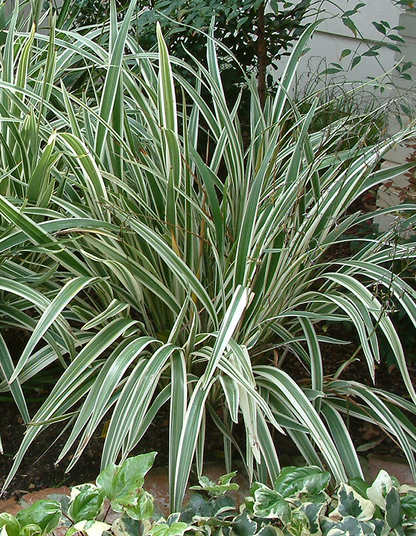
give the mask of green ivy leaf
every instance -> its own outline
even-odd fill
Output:
[[[101,472],[97,479],[97,486],[103,489],[106,495],[112,502],[114,501],[119,504],[129,504],[129,502],[143,485],[145,475],[153,465],[156,452],[144,454],[129,458],[120,465],[110,464],[105,470]]]
[[[361,61],[362,57],[360,56],[355,56],[352,61],[351,66],[351,68],[353,68],[358,65]]]
[[[37,525],[41,528],[42,534],[46,534],[54,530],[59,524],[61,516],[61,506],[59,502],[46,499],[37,501],[32,505],[25,509],[20,511],[16,514],[16,518],[22,527],[29,525]]]
[[[0,529],[4,527],[6,528],[7,534],[9,536],[19,536],[21,528],[20,524],[16,518],[11,514],[5,512],[0,514]]]
[[[83,491],[77,495],[69,507],[68,514],[75,523],[82,520],[90,520],[95,519],[100,512],[102,507],[105,496],[104,490],[98,488],[94,489],[90,489]]]
[[[402,522],[403,516],[401,503],[398,491],[395,487],[392,487],[386,496],[386,521],[392,529],[396,529]]]

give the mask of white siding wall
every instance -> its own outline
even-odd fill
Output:
[[[347,64],[348,57],[340,62],[341,51],[345,49],[357,50],[361,53],[371,46],[380,42],[382,36],[371,22],[387,21],[391,27],[404,26],[405,30],[400,30],[401,37],[405,40],[405,44],[400,44],[401,53],[396,53],[383,46],[379,51],[379,62],[373,57],[363,58],[361,62],[345,76],[347,80],[365,81],[368,77],[382,77],[385,72],[391,71],[393,75],[394,89],[381,95],[377,90],[373,96],[378,99],[386,98],[391,99],[401,95],[405,104],[416,113],[416,14],[397,7],[389,0],[367,0],[367,5],[353,19],[367,42],[363,42],[346,27],[339,18],[330,19],[323,22],[310,42],[310,50],[301,61],[300,70],[306,73],[311,70],[316,72],[321,57],[323,57],[328,65],[332,62]],[[390,186],[382,186],[378,191],[377,206],[384,207],[399,204],[402,200],[401,196],[404,191],[408,192],[408,200],[416,198],[415,186],[409,182],[408,173],[396,177]],[[386,156],[383,166],[388,167],[415,159],[415,143],[397,144]],[[394,74],[396,63],[409,61],[415,63],[408,72],[412,78],[410,82]],[[374,218],[381,232],[395,224],[395,217],[390,215]],[[395,115],[400,108],[395,107],[389,118],[389,130],[392,134],[399,127]],[[351,6],[344,0],[338,0],[338,5],[346,10]],[[402,122],[406,121],[407,117],[401,113]],[[394,44],[394,40],[385,40]],[[327,8],[334,13],[334,8]]]
[[[409,99],[414,101],[413,102],[414,107],[416,107],[415,103],[416,99],[416,13],[408,11],[401,14],[399,21],[400,25],[406,27],[399,33],[405,39],[405,46],[402,47],[402,51],[404,55],[403,61],[409,61],[413,62],[413,67],[408,71],[412,78],[412,81],[407,81],[401,78],[397,78],[395,82],[396,82],[397,89],[400,94],[409,94]],[[402,59],[399,54],[396,54],[396,61],[400,61]]]
[[[327,1],[323,2],[323,12],[320,18],[327,17],[318,27],[309,44],[310,50],[303,57],[300,62],[298,83],[300,87],[304,86],[308,80],[322,71],[332,63],[340,63],[346,70],[338,75],[332,75],[328,77],[337,80],[357,81],[362,82],[371,77],[378,78],[386,83],[392,75],[398,91],[402,94],[410,91],[410,101],[416,100],[416,93],[414,87],[416,78],[416,13],[411,13],[402,8],[395,6],[391,0],[363,0],[367,5],[352,17],[364,40],[358,35],[354,35],[351,30],[344,25],[339,16],[341,12],[353,8],[356,2],[345,0],[337,0],[338,9]],[[382,43],[382,34],[372,25],[373,21],[377,22],[388,21],[391,27],[398,26],[406,26],[399,34],[405,39],[405,44],[399,44],[403,54],[394,53]],[[360,63],[352,70],[348,69],[353,55],[347,56],[341,60],[341,54],[344,49],[356,50],[360,55],[374,44],[383,44],[379,52],[379,57],[363,57]],[[415,65],[407,72],[412,76],[413,82],[408,82],[397,77],[394,70],[395,65],[401,61],[413,61]],[[392,93],[375,91],[375,97],[385,99],[395,95]],[[398,44],[386,38],[385,43]],[[277,74],[280,75],[283,68],[283,63]],[[322,84],[328,80],[322,77]]]
[[[324,3],[325,16],[329,17],[321,23],[310,42],[310,51],[302,61],[303,68],[305,69],[310,59],[316,57],[325,58],[328,65],[332,62],[340,63],[347,68],[352,57],[351,55],[340,61],[341,52],[345,49],[356,50],[362,53],[368,49],[368,45],[378,44],[382,36],[373,25],[372,20],[377,22],[381,20],[388,21],[392,27],[398,25],[402,11],[393,5],[390,0],[367,0],[365,5],[353,18],[356,25],[368,44],[363,43],[359,35],[355,36],[343,23],[339,16],[341,10],[345,11],[352,8],[356,4],[345,0],[337,0],[338,10],[328,2]],[[366,57],[346,76],[351,80],[365,80],[368,75],[376,77],[382,74],[384,70],[393,68],[395,53],[384,47],[379,50],[381,67],[373,57]]]

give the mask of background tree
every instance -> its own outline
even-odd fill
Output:
[[[142,0],[137,2],[135,30],[138,42],[144,50],[152,50],[156,45],[156,21],[161,24],[170,52],[176,57],[184,59],[188,52],[200,59],[205,57],[206,39],[205,35],[209,30],[211,22],[215,19],[214,34],[218,41],[232,52],[237,62],[233,61],[224,49],[218,50],[220,63],[224,74],[224,84],[228,102],[234,102],[245,83],[245,75],[256,76],[261,105],[264,107],[267,75],[271,67],[278,72],[282,57],[289,53],[294,43],[307,25],[318,15],[324,16],[325,8],[334,8],[339,11],[339,17],[354,35],[361,35],[359,27],[355,23],[354,16],[367,4],[357,0],[344,12],[337,2],[310,0],[287,1],[283,0],[246,0],[242,2],[235,0]],[[76,3],[66,0],[60,10],[60,24],[79,29],[102,22],[109,18],[109,0],[81,0]],[[377,62],[381,44],[370,43],[364,52],[342,51],[341,58],[347,58],[348,67],[343,67],[342,62],[330,65],[325,74],[337,73],[353,68],[360,63],[362,56],[374,56]],[[381,32],[381,40],[386,41],[385,46],[399,52],[403,41],[397,34],[396,28],[385,28],[383,21],[374,21],[373,25]],[[120,19],[130,4],[130,0],[116,0]],[[415,9],[411,0],[390,0],[397,6],[404,6],[411,11]],[[407,62],[403,72],[396,68],[396,75],[407,77],[411,63]],[[272,90],[274,86],[272,76],[267,86]],[[47,0],[43,8],[48,8],[54,2]]]
[[[233,53],[238,62],[232,61],[224,50],[219,50],[220,63],[225,73],[224,80],[228,99],[233,101],[244,82],[244,74],[254,74],[257,78],[260,101],[264,106],[266,86],[266,73],[270,66],[278,69],[280,59],[289,52],[293,44],[306,26],[305,16],[313,0],[264,2],[260,0],[246,0],[242,2],[234,0],[225,0],[220,2],[216,0],[143,0],[138,2],[137,11],[142,13],[136,20],[136,29],[138,42],[145,51],[156,46],[156,21],[161,24],[170,52],[176,57],[184,58],[188,51],[199,58],[201,53],[206,47],[206,35],[212,21],[215,20],[215,37]],[[62,19],[68,27],[82,28],[105,20],[109,15],[109,1],[83,0],[77,3],[66,1],[62,10],[66,15]],[[129,0],[117,0],[119,14],[121,18],[129,4]],[[241,71],[241,64],[245,69],[245,73]]]

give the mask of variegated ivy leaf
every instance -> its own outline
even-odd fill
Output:
[[[371,486],[367,490],[367,497],[375,504],[384,510],[385,510],[385,498],[388,492],[389,492],[393,485],[392,479],[388,473],[384,470],[381,470]]]
[[[359,521],[353,516],[347,516],[347,517],[335,525],[325,536],[355,536],[374,535],[374,526],[368,523],[364,523]]]
[[[19,534],[19,536],[44,536],[44,533],[42,529],[36,524],[28,524],[22,528]]]
[[[292,535],[295,536],[310,536],[311,532],[310,531],[310,525],[309,520],[307,516],[303,510],[298,508],[292,512],[292,516],[290,524],[284,528]]]
[[[112,527],[106,523],[91,520],[87,521],[83,520],[73,526],[76,531],[80,531],[87,534],[87,536],[101,536],[104,532],[109,530]]]
[[[187,523],[180,522],[169,525],[166,523],[162,523],[155,526],[150,530],[149,534],[153,536],[182,536],[188,527]]]
[[[196,490],[202,490],[214,494],[220,494],[224,493],[228,491],[235,491],[239,489],[239,485],[236,483],[231,483],[231,479],[235,477],[238,471],[235,471],[222,476],[215,482],[211,481],[208,477],[202,475],[199,479],[199,486],[193,486],[189,489]]]
[[[408,519],[415,518],[416,518],[416,493],[412,491],[405,494],[405,495],[401,497],[401,502],[403,510],[405,514]],[[399,491],[401,494],[402,490],[403,486],[402,486]]]
[[[104,491],[95,487],[86,487],[76,495],[74,499],[69,505],[68,514],[74,523],[85,520],[94,520],[100,513],[102,509],[105,497]]]
[[[291,508],[289,504],[282,495],[278,492],[269,488],[263,484],[258,484],[259,487],[255,490],[254,494],[255,502],[253,506],[254,514],[259,517],[266,518],[276,518],[281,520],[284,525],[289,524],[291,519]]]
[[[303,503],[300,508],[303,510],[307,517],[309,521],[309,528],[311,536],[321,536],[322,533],[320,525],[319,519],[324,510],[326,506],[326,502],[315,503],[309,502],[311,503]]]
[[[6,525],[3,525],[1,529],[0,536],[9,536],[8,534]]]
[[[19,522],[13,515],[9,513],[4,512],[0,514],[0,526],[1,530],[0,535],[3,536],[18,536],[20,532],[21,527]]]
[[[19,511],[16,515],[17,520],[23,528],[28,525],[37,525],[43,534],[46,534],[54,530],[59,524],[61,516],[61,507],[59,502],[48,499],[43,499],[36,502],[23,510]]]
[[[328,516],[332,519],[337,519],[344,518],[351,516],[360,521],[368,521],[373,517],[375,510],[374,504],[369,500],[364,498],[360,495],[350,486],[342,483],[338,491],[338,507]]]
[[[111,500],[113,509],[118,512],[122,511],[123,507],[128,508],[135,508],[138,503],[138,492],[143,486],[145,474],[149,471],[153,464],[157,452],[151,452],[126,459],[122,464],[118,465],[111,463],[100,474],[97,478],[97,486],[104,491],[107,497]],[[143,506],[142,502],[139,507]]]
[[[153,496],[147,492],[143,488],[137,492],[137,493],[133,500],[130,500],[128,504],[125,508],[126,513],[132,518],[140,521],[148,519],[153,515],[154,507]]]
[[[81,492],[88,491],[97,489],[96,485],[92,483],[87,483],[76,486],[73,486],[71,489],[70,495],[70,499],[71,503]]]
[[[403,525],[403,527],[405,531],[406,536],[415,536],[416,534],[416,519],[410,519],[412,520],[407,520]]]
[[[114,536],[131,536],[137,534],[148,534],[151,528],[151,522],[147,520],[140,521],[130,518],[125,512],[121,517],[115,520],[112,525],[111,530]]]
[[[289,497],[303,493],[310,495],[317,495],[327,488],[330,478],[330,474],[315,466],[310,466],[308,467],[287,467],[283,468],[274,484],[274,489],[280,493],[285,497]]]
[[[233,534],[248,534],[246,535],[254,534],[257,530],[257,523],[248,516],[247,511],[243,511],[242,513],[233,520]]]
[[[398,486],[399,490],[399,493],[403,495],[403,494],[407,494],[416,495],[416,487],[407,484],[403,484]]]

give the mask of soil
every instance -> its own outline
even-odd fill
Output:
[[[94,482],[100,471],[101,454],[105,438],[105,431],[108,425],[108,420],[104,419],[96,433],[92,438],[80,459],[67,474],[66,469],[72,458],[71,452],[59,464],[55,463],[70,434],[70,430],[65,430],[65,423],[58,423],[51,425],[39,435],[26,454],[15,476],[7,489],[1,493],[0,499],[16,498],[18,500],[27,493],[39,490],[64,486],[69,487],[87,482]],[[18,450],[26,428],[14,402],[6,401],[2,402],[0,397],[1,408],[0,425],[0,435],[4,454],[0,454],[0,491],[13,464],[13,458]],[[154,451],[158,453],[153,467],[164,467],[168,466],[169,409],[167,406],[164,412],[158,413],[139,445],[130,455],[134,455]],[[223,443],[220,434],[213,426],[206,439],[207,461],[216,460],[218,445]],[[38,391],[26,393],[28,396],[37,394],[38,399],[29,405],[30,416],[34,416],[46,394],[43,390],[40,395]]]

